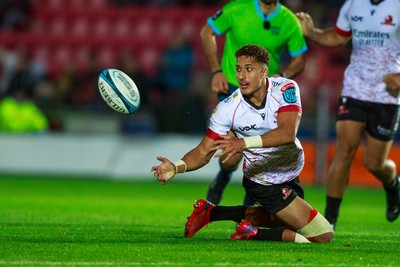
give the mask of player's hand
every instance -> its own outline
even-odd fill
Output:
[[[304,36],[309,37],[311,34],[314,28],[314,23],[311,17],[308,13],[302,12],[297,12],[296,15],[301,25],[303,33]]]
[[[213,92],[218,93],[228,94],[228,83],[226,78],[223,72],[219,72],[219,73],[214,74],[211,81],[211,88]]]
[[[243,138],[238,138],[234,136],[226,135],[220,135],[221,139],[214,141],[213,145],[212,150],[222,150],[222,151],[214,156],[215,157],[220,157],[224,156],[226,158],[221,162],[226,163],[229,159],[235,155],[243,152],[246,147]]]
[[[157,176],[157,180],[161,182],[162,186],[163,185],[168,181],[174,177],[176,173],[176,168],[174,164],[168,159],[164,157],[158,156],[157,159],[158,160],[162,162],[162,164],[157,166],[152,166],[151,170],[156,178]]]
[[[392,96],[397,97],[399,93],[400,89],[400,73],[391,73],[384,76],[383,80],[386,84],[387,90]]]

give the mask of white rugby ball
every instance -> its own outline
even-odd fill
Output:
[[[107,104],[111,108],[120,113],[127,114],[131,114],[135,112],[139,109],[140,105],[140,94],[138,89],[136,85],[132,79],[128,75],[121,71],[117,69],[104,69],[100,74],[98,80],[98,85],[99,91],[103,99]]]

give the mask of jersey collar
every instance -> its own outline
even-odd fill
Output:
[[[279,12],[281,8],[281,4],[282,3],[278,2],[277,7],[274,12],[271,13],[267,16],[265,16],[260,7],[259,2],[258,0],[254,0],[254,5],[255,3],[256,10],[258,14],[263,20],[267,20],[271,19],[276,16]],[[382,1],[384,0],[380,0]]]
[[[266,100],[267,100],[270,82],[267,76],[266,81],[266,95],[263,101],[260,106],[258,106],[253,103],[247,99],[242,95],[242,97],[244,100],[246,102],[255,109],[257,110],[264,109],[266,104]]]
[[[380,0],[376,2],[375,2],[372,0],[370,0],[371,4],[374,5],[378,5],[384,1],[385,0]]]

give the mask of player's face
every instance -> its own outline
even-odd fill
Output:
[[[266,78],[268,74],[268,69],[258,62],[252,57],[245,56],[241,56],[237,58],[236,71],[236,75],[242,95],[250,98],[259,94],[264,98],[264,91],[260,90],[261,88],[266,89]]]

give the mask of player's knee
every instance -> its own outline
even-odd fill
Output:
[[[335,155],[335,159],[343,164],[351,164],[352,161],[357,150],[357,147],[347,146],[343,146],[343,145],[338,149],[336,150]]]
[[[364,163],[364,165],[368,172],[369,172],[375,175],[376,174],[378,174],[381,170],[382,169],[380,165],[367,163]]]
[[[309,223],[297,231],[299,233],[305,237],[309,240],[313,242],[322,243],[327,243],[331,242],[334,236],[334,231],[332,227],[328,221],[315,209],[313,209],[310,214],[310,216]]]
[[[363,163],[365,167],[370,173],[375,174],[381,172],[384,166],[383,162],[366,158],[364,156]]]
[[[390,169],[394,172],[396,172],[396,165],[391,159],[387,159],[383,161],[375,159],[369,159],[366,157],[364,157],[363,161],[364,165],[369,172],[375,175],[378,174],[378,175],[385,169]]]
[[[334,235],[333,231],[332,233],[328,233],[322,234],[311,239],[308,239],[311,241],[317,243],[330,243],[333,239]]]

